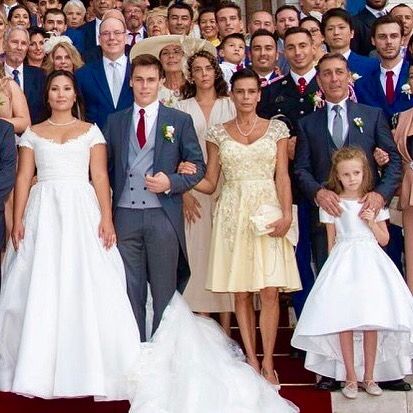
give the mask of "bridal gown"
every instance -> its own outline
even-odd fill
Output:
[[[0,390],[44,398],[94,396],[99,400],[127,399],[131,401],[131,413],[291,413],[299,411],[293,404],[284,399],[246,363],[239,347],[221,331],[213,321],[193,315],[183,298],[176,292],[167,308],[159,328],[150,342],[141,344],[138,330],[126,292],[125,271],[117,247],[105,250],[98,236],[100,213],[97,197],[89,179],[90,147],[106,143],[98,127],[93,124],[87,132],[63,144],[41,137],[28,128],[21,138],[20,146],[34,150],[38,181],[31,189],[24,216],[25,235],[16,253],[9,242],[3,265],[4,278],[0,298]]]

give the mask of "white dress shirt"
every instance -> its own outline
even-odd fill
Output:
[[[95,19],[96,35],[96,45],[100,45],[99,36],[100,31],[99,33],[100,26],[102,22],[102,20],[101,20],[96,17]]]
[[[336,115],[336,113],[333,109],[334,105],[338,105],[342,108],[341,109],[340,113],[342,118],[343,124],[343,142],[344,142],[347,136],[349,127],[349,123],[347,113],[347,106],[346,102],[348,98],[347,96],[346,98],[341,101],[337,103],[333,103],[326,100],[328,120],[328,129],[332,137],[333,133],[333,122]]]
[[[16,3],[9,5],[8,5],[4,3],[3,4],[3,5],[5,12],[7,18],[11,9],[19,4],[19,3],[16,2]]]
[[[157,117],[158,119],[159,105],[159,101],[155,99],[155,101],[143,108],[139,106],[135,101],[133,107],[133,126],[135,131],[137,131],[138,122],[140,117],[140,112],[139,114],[140,109],[145,109],[144,119],[145,117],[145,134],[147,139],[153,127],[156,127]]]
[[[104,69],[106,77],[109,87],[114,104],[115,108],[117,104],[117,97],[115,102],[115,100],[112,81],[113,77],[113,69],[111,65],[112,61],[103,55],[103,61]],[[117,69],[121,79],[123,79],[122,86],[125,79],[127,65],[127,59],[126,55],[123,55],[115,61],[118,65]]]
[[[381,17],[387,13],[386,9],[384,8],[381,10],[377,10],[370,7],[366,5],[365,8],[370,12],[377,18]]]
[[[14,79],[13,70],[17,70],[16,69],[19,71],[18,77],[20,82],[20,87],[23,91],[24,89],[23,69],[23,64],[22,64],[16,68],[9,66],[7,63],[4,63],[4,69],[7,76],[12,78],[13,79]]]
[[[385,95],[386,93],[386,74],[389,70],[393,71],[393,84],[395,89],[399,78],[403,63],[403,59],[400,59],[400,61],[397,65],[390,69],[383,68],[380,64],[380,82],[382,86],[384,93]]]
[[[291,77],[292,77],[296,85],[298,85],[298,79],[303,78],[307,81],[306,82],[307,86],[316,75],[316,70],[317,69],[313,68],[311,70],[303,75],[296,74],[293,70],[290,70]]]

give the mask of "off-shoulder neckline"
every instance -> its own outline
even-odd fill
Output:
[[[33,135],[39,139],[46,141],[53,144],[63,146],[71,142],[80,140],[81,139],[85,136],[90,133],[92,129],[93,129],[98,126],[94,123],[90,125],[90,126],[86,131],[79,135],[72,138],[70,138],[65,141],[61,143],[56,141],[56,140],[44,137],[35,132],[29,125],[27,129],[32,135]]]

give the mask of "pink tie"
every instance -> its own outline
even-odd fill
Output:
[[[140,115],[137,128],[137,138],[140,148],[143,148],[146,142],[145,129],[145,121],[144,117],[145,111],[144,109],[140,109],[139,112]]]

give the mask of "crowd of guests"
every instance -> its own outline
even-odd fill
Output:
[[[0,72],[0,117],[12,124],[18,136],[29,126],[46,120],[50,109],[43,99],[47,76],[59,69],[73,73],[85,110],[85,119],[104,130],[109,115],[129,109],[135,101],[130,58],[148,55],[160,60],[163,78],[157,97],[162,104],[190,114],[207,167],[205,178],[183,195],[182,213],[185,219],[185,237],[191,276],[183,294],[193,311],[206,316],[219,312],[222,326],[230,335],[230,314],[236,314],[248,363],[274,385],[279,385],[273,358],[279,315],[279,292],[291,292],[296,318],[314,312],[315,304],[304,305],[335,243],[328,226],[343,214],[342,197],[358,197],[361,210],[357,211],[394,263],[384,265],[385,273],[403,274],[408,287],[413,293],[413,202],[412,191],[413,127],[413,9],[403,2],[389,8],[386,0],[368,0],[359,13],[351,17],[342,0],[300,1],[300,9],[286,4],[275,11],[257,10],[249,16],[245,26],[237,3],[223,2],[214,7],[201,7],[197,1],[179,1],[153,8],[147,0],[93,0],[87,8],[80,0],[43,0],[18,2],[4,0],[0,17],[0,51],[3,62]],[[344,396],[355,399],[359,380],[370,395],[381,395],[381,388],[410,391],[403,377],[412,371],[410,362],[388,374],[389,366],[379,367],[374,375],[375,360],[382,364],[381,352],[376,358],[376,346],[386,346],[379,329],[409,330],[411,319],[398,325],[384,325],[373,318],[360,325],[342,324],[337,328],[365,331],[365,375],[357,368],[364,358],[353,352],[353,335],[339,336],[344,359],[327,366],[313,359],[318,341],[307,343],[301,336],[322,335],[345,330],[307,330],[302,324],[292,343],[308,352],[306,366],[323,376],[317,386],[322,389],[336,389],[345,380]],[[273,197],[282,214],[269,221],[259,237],[251,230],[254,215],[265,215],[259,204],[272,204]],[[353,161],[364,171],[366,181],[353,190],[338,165]],[[1,202],[6,204],[6,238],[13,227],[11,188],[0,188]],[[126,186],[131,189],[118,200],[124,208],[135,208],[134,189],[143,182],[134,182],[131,173]],[[259,320],[264,356],[261,363],[256,356],[255,309],[260,311]],[[180,175],[199,174],[199,165],[184,161],[179,168]],[[352,145],[363,149],[332,161],[335,151]],[[259,189],[265,179],[274,181],[274,192]],[[391,215],[387,228],[382,210],[388,206]],[[401,310],[413,311],[408,296]],[[395,296],[407,293],[397,283]],[[353,267],[352,271],[363,272],[363,267]],[[328,216],[318,216],[320,207]],[[140,320],[141,337],[146,336]],[[408,340],[403,351],[413,345]],[[323,324],[322,313],[316,321]],[[410,349],[403,357],[413,356]],[[330,182],[336,174],[335,186]],[[366,168],[371,175],[368,182]]]

